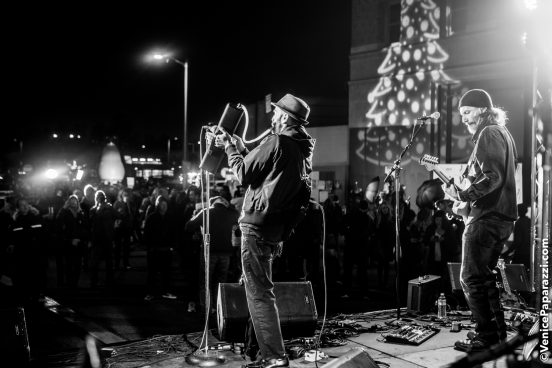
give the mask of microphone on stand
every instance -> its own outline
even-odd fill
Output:
[[[416,119],[419,121],[425,121],[431,119],[438,119],[440,117],[440,113],[438,112],[434,112],[428,116],[425,115]]]

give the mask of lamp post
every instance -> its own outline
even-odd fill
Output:
[[[187,155],[187,130],[188,126],[187,122],[188,112],[188,85],[189,65],[188,61],[182,61],[169,55],[156,53],[152,55],[154,60],[165,61],[167,64],[171,61],[183,67],[184,71],[183,81],[184,87],[184,101],[183,114],[184,112],[183,121],[183,169],[185,172],[187,165],[188,158]]]

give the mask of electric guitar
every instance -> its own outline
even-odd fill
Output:
[[[462,189],[455,184],[453,179],[447,176],[438,166],[439,162],[439,158],[426,154],[419,159],[420,164],[424,166],[427,170],[435,173],[443,183],[448,186],[453,185],[458,192]],[[470,209],[469,206],[469,202],[464,202],[453,199],[454,203],[452,208],[452,212],[462,217],[462,218],[466,224]]]
[[[504,291],[501,296],[502,301],[505,305],[513,307],[519,307],[520,305],[519,300],[515,294],[511,290],[505,271],[505,262],[503,258],[499,258],[497,263],[497,267],[500,271],[501,276],[502,280],[502,284]]]

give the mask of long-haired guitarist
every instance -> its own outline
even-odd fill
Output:
[[[453,184],[446,187],[446,193],[457,200],[469,203],[469,212],[462,240],[461,284],[469,307],[477,324],[475,337],[472,333],[471,339],[456,341],[455,348],[463,351],[474,352],[488,349],[490,346],[506,339],[506,328],[499,298],[499,292],[492,270],[496,265],[504,244],[512,232],[517,215],[515,179],[516,159],[517,155],[514,141],[506,126],[506,113],[493,105],[491,97],[485,90],[473,89],[464,94],[459,103],[459,109],[463,123],[471,134],[475,146],[464,174],[471,184],[465,190],[459,190]]]

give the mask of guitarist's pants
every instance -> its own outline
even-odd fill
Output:
[[[477,324],[476,331],[481,339],[491,344],[506,339],[506,325],[504,319],[504,313],[500,304],[499,291],[496,285],[496,278],[492,271],[496,267],[499,256],[503,248],[503,245],[513,231],[513,223],[492,217],[490,218],[483,218],[467,225],[463,234],[462,250],[461,283],[468,305]]]

